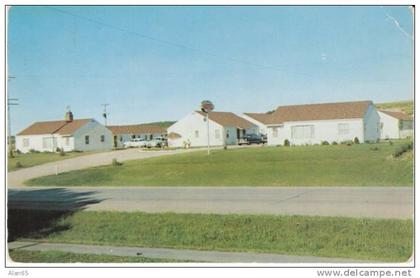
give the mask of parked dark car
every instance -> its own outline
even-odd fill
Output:
[[[238,143],[239,145],[248,144],[248,145],[253,144],[263,144],[264,142],[263,138],[261,135],[255,134],[248,134],[250,135],[245,135],[243,138],[239,139]]]

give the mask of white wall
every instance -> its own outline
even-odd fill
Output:
[[[61,148],[66,152],[73,151],[74,149],[74,137],[72,136],[57,136],[57,147]],[[68,139],[68,140],[66,139],[67,137]]]
[[[73,135],[75,144],[74,145],[74,149],[80,151],[109,150],[113,148],[113,137],[111,131],[107,128],[101,124],[94,120],[86,124],[75,132]],[[89,144],[85,144],[85,136],[89,136]],[[101,135],[105,135],[105,141],[101,143]]]
[[[177,133],[183,137],[175,139],[168,138],[168,145],[171,147],[184,147],[183,142],[187,142],[189,140],[191,143],[191,147],[207,146],[207,123],[203,120],[206,118],[196,112],[192,112],[182,119],[178,121],[174,124],[168,128],[167,133],[169,134],[172,132]],[[225,143],[223,141],[225,132],[224,128],[220,125],[210,120],[209,122],[210,140],[210,146],[221,146]],[[216,138],[216,129],[219,133],[219,138]],[[198,131],[198,138],[196,135],[196,131]],[[236,137],[236,131],[235,134]]]
[[[360,142],[369,141],[375,141],[379,139],[381,135],[380,132],[380,117],[376,108],[373,104],[370,104],[366,112],[363,120],[364,122],[364,141],[360,141]]]
[[[319,144],[323,141],[328,141],[330,144],[334,141],[338,143],[343,141],[352,140],[356,137],[358,138],[360,142],[364,142],[363,119],[344,119],[342,120],[307,121],[297,122],[286,122],[281,128],[280,125],[274,126],[269,126],[267,135],[268,145],[283,145],[285,140],[288,139],[292,145],[313,144]],[[314,125],[314,131],[313,138],[299,139],[292,138],[292,126],[305,126],[307,125]],[[348,124],[348,134],[339,134],[339,124]],[[279,133],[277,137],[274,136],[273,131],[276,126]]]
[[[51,138],[56,137],[56,136],[49,134],[44,134],[42,135],[30,135],[16,136],[16,144],[15,148],[20,151],[24,153],[30,152],[28,151],[32,149],[43,152],[46,151],[50,151],[49,152],[55,151],[56,146],[52,145],[52,147],[46,148],[43,147],[43,138]],[[24,146],[23,142],[24,140],[25,139],[29,139],[29,144],[28,146]]]
[[[380,118],[381,131],[380,138],[383,139],[398,139],[400,138],[399,125],[399,120],[391,116],[380,111],[378,111]]]

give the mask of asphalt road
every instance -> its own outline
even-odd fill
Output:
[[[8,200],[9,208],[46,209],[75,209],[120,211],[171,212],[185,213],[250,214],[305,215],[362,217],[408,219],[413,217],[413,188],[409,187],[269,187],[123,187],[119,188],[95,187],[84,187],[82,188],[17,188],[9,189]]]
[[[407,187],[251,187],[113,187],[75,187],[71,188],[31,187],[24,187],[22,182],[28,179],[46,175],[54,174],[57,169],[61,172],[86,168],[96,166],[110,164],[113,158],[122,161],[168,155],[186,152],[196,151],[201,149],[161,151],[143,151],[136,149],[105,152],[58,161],[16,171],[8,173],[8,208],[51,209],[75,209],[125,211],[164,212],[195,213],[208,213],[227,214],[231,213],[246,214],[268,214],[338,216],[388,218],[408,219],[413,217],[413,187]]]

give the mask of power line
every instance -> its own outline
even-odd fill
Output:
[[[86,21],[112,29],[139,37],[165,45],[188,50],[199,53],[203,55],[215,58],[226,60],[234,63],[241,64],[262,69],[268,70],[272,70],[278,72],[287,73],[299,76],[303,76],[308,78],[315,79],[327,80],[343,82],[358,82],[362,83],[367,82],[393,82],[389,79],[379,80],[360,80],[350,79],[336,78],[329,76],[315,76],[307,73],[296,71],[292,71],[281,68],[274,66],[255,63],[244,60],[218,54],[172,41],[162,39],[141,33],[134,31],[125,29],[115,25],[107,23],[101,21],[77,14],[54,7],[49,6],[45,6],[45,8],[80,19]]]
[[[248,66],[257,67],[265,69],[270,70],[304,76],[309,78],[320,79],[320,78],[341,81],[343,80],[330,77],[321,77],[313,76],[309,74],[301,72],[297,72],[289,71],[279,68],[275,66],[258,64],[243,60],[227,56],[224,56],[186,45],[170,41],[161,39],[154,37],[141,33],[134,31],[129,30],[107,23],[102,22],[85,16],[80,15],[54,7],[44,7],[51,10],[68,15],[102,26],[122,32],[130,34],[149,40],[162,44],[182,49],[193,51],[208,56],[246,65]]]

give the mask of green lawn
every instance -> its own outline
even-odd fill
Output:
[[[379,109],[397,109],[401,110],[410,115],[413,115],[414,111],[414,105],[413,101],[409,100],[411,101],[406,101],[392,102],[376,104],[374,105]]]
[[[30,263],[75,263],[79,262],[84,263],[152,263],[175,262],[179,262],[181,261],[161,259],[143,257],[141,256],[135,257],[107,255],[85,254],[79,254],[67,252],[55,251],[37,251],[15,250],[9,250],[9,255],[11,259],[15,262]]]
[[[413,222],[409,220],[392,220],[305,216],[240,215],[186,214],[164,213],[160,214],[112,212],[78,212],[72,215],[63,217],[52,223],[51,233],[45,235],[45,227],[38,233],[33,231],[30,236],[15,239],[35,241],[124,246],[151,247],[209,250],[274,253],[296,255],[306,255],[400,262],[405,261],[411,256],[413,248]]]
[[[28,185],[89,186],[134,186],[138,185],[147,186],[411,186],[413,182],[413,156],[411,151],[398,158],[393,158],[392,154],[397,147],[405,142],[396,140],[392,146],[387,142],[376,144],[309,146],[279,147],[263,147],[212,151],[209,157],[204,151],[125,162],[123,166],[104,166],[33,179],[27,182]]]
[[[75,157],[88,154],[90,154],[86,152],[70,152],[61,157],[59,153],[36,153],[18,154],[14,154],[15,158],[8,158],[8,171],[13,171],[22,168],[30,167],[46,163]],[[22,167],[17,167],[18,161]]]

